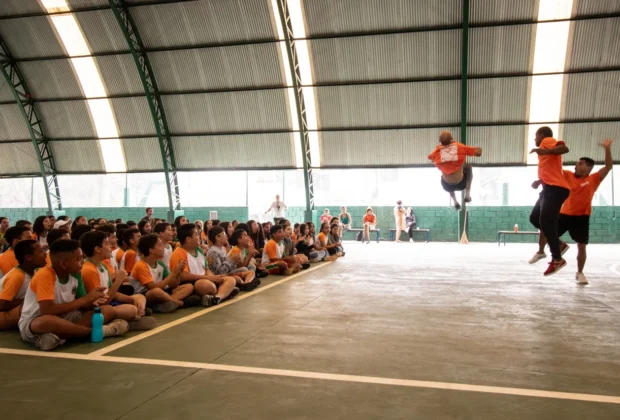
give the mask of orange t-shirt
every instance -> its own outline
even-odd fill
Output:
[[[564,177],[568,183],[570,188],[570,195],[563,205],[560,212],[562,214],[572,216],[591,215],[592,207],[592,200],[596,191],[602,182],[599,171],[584,178],[577,178],[572,171],[563,171]]]
[[[459,170],[465,162],[467,156],[474,156],[477,148],[468,146],[458,142],[453,142],[446,146],[439,144],[432,153],[428,157],[443,174],[451,174]]]
[[[27,274],[19,268],[15,268],[3,277],[0,289],[0,300],[11,301],[17,297],[19,299],[23,299],[27,290],[24,287],[24,283],[27,277]],[[28,274],[28,281],[30,281],[30,277]],[[19,293],[21,289],[23,293]]]
[[[273,260],[278,258],[278,244],[272,239],[267,242],[267,243],[264,248],[264,254],[268,255],[269,260]]]
[[[10,247],[7,251],[0,255],[0,275],[5,275],[19,264],[15,256],[14,250]]]
[[[122,258],[125,253],[125,252],[122,248],[118,250],[116,254],[116,260],[118,265],[120,266]]]
[[[369,223],[375,225],[376,223],[376,217],[374,214],[368,215],[368,214],[364,216],[363,221],[365,223]]]
[[[111,263],[110,259],[106,259],[102,261],[102,263],[107,269],[109,273],[111,279],[114,279],[116,273],[114,268]]]
[[[323,246],[327,245],[327,240],[326,235],[322,232],[318,234],[317,239],[320,242],[319,246]]]
[[[129,248],[125,254],[125,272],[130,273],[136,263],[137,255],[135,251]]]
[[[562,155],[538,155],[538,177],[544,184],[569,189],[569,186],[563,175],[562,162]],[[551,137],[547,137],[540,143],[540,149],[550,149],[566,144]]]
[[[50,252],[48,251],[47,250],[45,259],[46,261],[46,266],[51,267],[52,264],[51,259]]]
[[[105,271],[100,274],[99,268],[95,264],[88,260],[84,262],[81,271],[82,281],[83,281],[86,291],[89,292],[97,288],[102,287],[106,287],[110,288],[112,284],[111,278],[108,272],[103,268],[101,269]],[[107,279],[108,284],[102,286],[102,280]]]

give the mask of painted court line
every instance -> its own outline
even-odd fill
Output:
[[[66,353],[50,353],[28,350],[17,350],[0,348],[0,354],[5,354],[102,362],[124,363],[128,364],[173,367],[252,374],[323,380],[343,382],[431,389],[506,395],[541,398],[615,404],[620,404],[620,396],[616,396],[561,392],[531,389],[439,382],[351,375],[289,370],[228,365],[166,360],[130,358],[126,357],[86,355]]]
[[[250,297],[293,279],[297,277],[326,266],[332,262],[327,262],[317,266],[313,267],[284,278],[268,285],[258,288],[251,292],[245,293],[232,300],[223,303],[194,313],[163,325],[143,333],[103,348],[90,353],[91,356],[101,356],[119,349],[157,334],[166,330],[187,322],[206,314],[217,310],[243,300]]]

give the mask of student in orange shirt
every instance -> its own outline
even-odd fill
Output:
[[[0,280],[0,330],[17,329],[24,299],[31,280],[34,275],[36,270],[45,266],[45,254],[41,246],[37,241],[31,239],[18,242],[14,249],[16,257],[18,261],[18,265],[3,277]]]
[[[70,234],[68,230],[62,229],[53,229],[49,231],[47,238],[48,242],[48,246],[52,246],[50,245],[57,240],[61,239],[70,240]],[[49,250],[47,250],[46,255],[46,266],[51,266],[51,260]]]
[[[271,227],[270,232],[271,239],[267,243],[263,249],[262,262],[269,274],[291,275],[294,271],[299,271],[300,267],[298,263],[294,265],[287,263],[284,258],[285,249],[285,245],[283,241],[284,237],[284,233],[282,227],[277,224]]]
[[[570,187],[570,195],[561,208],[558,223],[558,233],[560,237],[567,232],[577,244],[578,249],[577,262],[579,267],[574,279],[580,284],[588,284],[588,280],[583,273],[587,256],[586,249],[589,239],[589,226],[593,197],[601,183],[613,168],[613,160],[611,152],[612,139],[606,139],[601,145],[605,151],[605,166],[596,173],[591,174],[595,161],[586,157],[581,157],[573,172],[564,170],[563,175]],[[545,236],[541,231],[539,243],[539,250],[529,262],[532,264],[546,257],[544,250],[547,241]],[[537,180],[531,185],[537,189],[541,181]],[[568,245],[562,242],[562,249],[568,249]]]
[[[18,261],[15,255],[14,248],[17,243],[23,240],[32,239],[32,232],[27,226],[15,226],[7,229],[4,237],[9,247],[9,249],[0,255],[0,278],[18,265]]]
[[[140,260],[138,253],[138,243],[141,236],[140,231],[136,228],[130,228],[125,231],[123,235],[123,241],[127,248],[120,261],[119,268],[124,270],[129,273],[130,273],[134,266],[136,262]]]
[[[439,140],[440,144],[435,149],[428,157],[442,173],[441,184],[444,190],[449,193],[456,210],[460,210],[461,206],[456,198],[455,191],[461,191],[465,190],[465,196],[464,200],[466,203],[471,202],[471,197],[470,193],[473,176],[472,166],[469,164],[465,164],[466,156],[473,156],[480,157],[482,154],[482,149],[477,147],[471,147],[455,141],[449,131],[443,131],[440,135]]]
[[[372,208],[368,207],[365,215],[363,218],[363,233],[362,242],[370,243],[370,231],[376,228],[376,215],[374,215]]]
[[[566,261],[561,257],[569,248],[567,244],[562,244],[558,234],[558,218],[563,204],[568,197],[570,192],[568,183],[564,177],[562,167],[562,154],[568,153],[569,149],[564,142],[554,139],[551,128],[544,126],[537,130],[535,139],[536,147],[530,153],[538,153],[538,174],[539,180],[543,187],[541,194],[530,215],[530,222],[543,233],[547,240],[553,257],[543,275],[550,276],[566,266]]]
[[[315,249],[320,252],[323,251],[328,255],[322,260],[327,261],[335,261],[342,255],[335,250],[335,245],[327,243],[329,242],[328,236],[330,231],[330,223],[325,222],[321,224],[320,232],[317,236],[317,240],[315,245]],[[332,252],[329,251],[332,250]]]

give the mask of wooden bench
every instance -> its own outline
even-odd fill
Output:
[[[504,231],[498,231],[497,236],[498,247],[499,245],[500,247],[501,238],[503,234],[503,239],[504,247],[506,244],[506,236],[511,235],[539,235],[539,232],[529,231],[520,231],[516,232],[513,230],[509,231],[508,230]]]
[[[412,230],[414,233],[417,232],[424,232],[426,235],[426,243],[430,242],[430,229],[423,229],[417,228]],[[390,229],[389,238],[390,241],[394,241],[396,232],[396,229]],[[401,231],[404,232],[408,232],[405,230]]]
[[[379,229],[374,229],[370,230],[370,233],[376,233],[376,242],[379,243],[380,241],[380,234],[381,230]],[[351,229],[343,230],[343,237],[345,232],[353,232],[357,233],[359,232],[363,232],[363,229],[359,228],[349,228]]]

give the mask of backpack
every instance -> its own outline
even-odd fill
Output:
[[[363,233],[364,232],[359,232],[357,235],[356,240],[361,242],[362,241]]]

